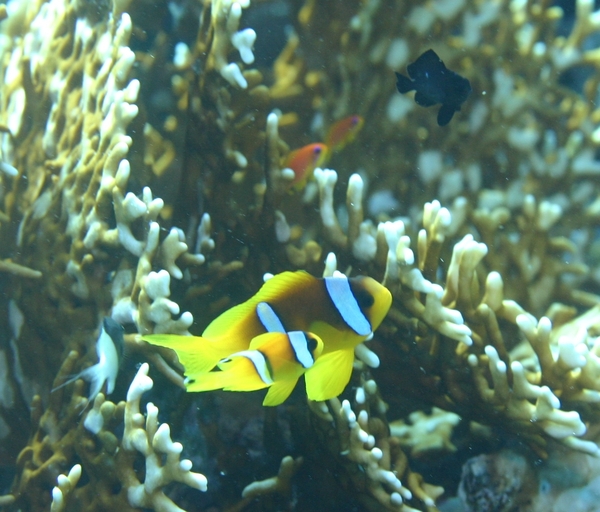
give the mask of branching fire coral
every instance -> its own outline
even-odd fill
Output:
[[[12,491],[15,506],[32,509],[52,503],[51,510],[68,510],[82,507],[117,508],[121,510],[130,510],[141,507],[157,510],[180,510],[162,491],[171,482],[180,482],[202,491],[207,489],[207,481],[203,475],[191,471],[192,462],[180,459],[182,445],[171,440],[168,423],[158,424],[158,409],[148,402],[146,418],[140,411],[140,400],[143,394],[152,388],[153,382],[148,376],[148,364],[143,364],[129,388],[126,402],[115,404],[106,400],[102,392],[97,396],[91,409],[80,418],[87,407],[87,400],[81,396],[81,387],[78,383],[68,401],[62,398],[68,392],[62,389],[53,395],[51,405],[42,413],[40,399],[36,397],[33,415],[38,427],[30,446],[20,454],[18,462],[22,472]],[[60,372],[57,381],[71,372],[78,355],[71,352]],[[69,469],[68,476],[58,474],[75,457],[82,463]],[[55,479],[58,483],[50,496],[45,487],[45,482]],[[120,423],[124,424],[123,436],[120,440],[113,431]],[[145,460],[144,470],[138,469],[139,457]],[[84,471],[86,484],[76,485]]]
[[[464,454],[476,428],[485,433],[480,451],[496,449],[495,438],[522,443],[543,459],[568,450],[584,460],[599,453],[596,431],[600,413],[598,222],[600,211],[598,145],[600,141],[598,17],[590,0],[576,0],[571,28],[560,6],[545,0],[437,0],[412,2],[283,0],[183,0],[82,2],[78,0],[12,0],[0,10],[0,272],[5,339],[0,340],[0,461],[16,470],[12,494],[0,497],[2,505],[37,510],[49,508],[54,485],[54,509],[81,508],[83,502],[122,509],[176,507],[163,486],[173,479],[203,490],[206,481],[179,458],[181,450],[150,405],[145,419],[139,408],[141,393],[150,386],[146,368],[125,363],[117,381],[132,382],[127,403],[111,403],[100,393],[87,413],[81,382],[49,393],[64,358],[59,383],[88,364],[99,319],[108,315],[125,327],[127,348],[181,386],[179,367],[171,355],[142,345],[140,333],[196,334],[228,307],[242,303],[258,289],[265,273],[303,268],[315,275],[369,275],[386,285],[393,295],[393,307],[371,341],[357,346],[352,383],[338,400],[307,404],[298,393],[277,411],[235,407],[236,421],[272,428],[278,435],[256,434],[260,464],[235,461],[239,480],[219,470],[230,447],[216,442],[215,421],[231,399],[215,393],[200,398],[186,395],[177,408],[160,408],[193,451],[199,427],[213,441],[203,462],[219,484],[205,495],[213,507],[268,508],[282,498],[290,509],[306,510],[306,496],[344,493],[359,500],[362,510],[434,510],[446,497],[456,495]],[[447,127],[437,127],[435,113],[396,91],[394,74],[430,48],[472,84],[473,93]],[[359,116],[365,127],[299,190],[290,189],[289,150],[326,140],[329,128],[345,116]],[[466,465],[464,474],[506,471],[503,456],[485,456]],[[441,460],[448,451],[456,456],[449,476],[436,474],[427,457]],[[271,66],[257,52],[262,37],[280,54]],[[276,23],[290,27],[280,48],[274,37]],[[170,404],[176,388],[167,383],[156,391]],[[466,510],[477,496],[460,491]],[[538,481],[527,466],[525,485]],[[340,478],[323,477],[322,467]],[[115,432],[123,420],[124,439]]]

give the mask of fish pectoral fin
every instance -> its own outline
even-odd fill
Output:
[[[458,110],[455,106],[447,104],[443,104],[438,113],[437,120],[439,126],[444,126],[448,124],[451,120],[454,114]]]
[[[315,401],[324,401],[339,396],[344,390],[350,379],[354,360],[354,351],[352,347],[344,350],[339,350],[322,355],[318,358],[313,367],[306,371],[305,376],[306,386],[308,398]]]
[[[197,336],[187,336],[173,335],[155,334],[144,336],[142,339],[153,345],[161,346],[175,351],[181,364],[184,366],[186,376],[210,371],[223,356],[215,345],[205,338]]]
[[[263,302],[271,303],[291,289],[305,286],[316,279],[305,271],[287,271],[275,275],[271,279],[267,280],[263,286],[256,295],[256,303]]]
[[[398,91],[403,94],[415,89],[413,81],[409,78],[399,73],[395,73],[397,78],[396,86]]]
[[[428,96],[421,92],[417,92],[415,95],[415,102],[419,105],[425,107],[434,106],[437,102],[436,100]]]
[[[263,406],[277,406],[284,402],[292,392],[297,382],[297,379],[289,379],[285,380],[277,381],[270,386],[263,402]]]

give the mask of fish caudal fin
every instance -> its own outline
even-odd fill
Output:
[[[397,78],[397,84],[396,82],[397,90],[402,94],[406,93],[415,89],[414,84],[411,79],[399,73],[395,73]]]
[[[284,402],[292,392],[297,382],[297,379],[291,379],[287,380],[277,381],[271,385],[263,402],[263,406],[277,406]]]
[[[354,351],[352,348],[332,352],[320,356],[313,367],[308,370],[305,375],[307,394],[309,399],[315,401],[324,401],[339,396],[344,390],[350,379],[354,360]]]
[[[175,351],[180,362],[185,367],[185,375],[189,377],[210,371],[224,357],[229,354],[223,352],[219,346],[202,337],[194,336],[187,336],[160,334],[154,334],[141,337],[143,340],[153,345],[157,345],[171,349]]]

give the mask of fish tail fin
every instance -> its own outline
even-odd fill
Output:
[[[350,379],[354,360],[354,352],[353,348],[340,349],[320,356],[312,367],[306,371],[305,376],[307,394],[309,399],[315,401],[324,401],[339,396],[344,390]]]
[[[397,84],[396,82],[397,90],[402,94],[406,93],[415,89],[414,85],[411,79],[399,73],[395,73],[397,78]]]
[[[281,404],[287,399],[294,389],[298,379],[290,379],[286,380],[277,381],[270,386],[263,402],[263,406],[276,406]]]
[[[100,392],[104,384],[107,380],[107,377],[104,366],[99,363],[94,365],[87,368],[81,372],[79,377],[90,383],[89,399],[91,403]]]
[[[59,385],[55,387],[51,390],[51,394],[52,393],[72,383],[81,378],[82,378],[83,371],[75,375],[69,376],[69,378]]]
[[[198,336],[189,336],[158,334],[144,336],[141,338],[151,344],[169,348],[175,351],[181,364],[185,367],[185,376],[195,375],[208,372],[216,366],[220,359],[229,355],[227,344],[219,344]]]

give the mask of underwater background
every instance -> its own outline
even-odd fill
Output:
[[[207,512],[270,511],[572,512],[600,510],[600,95],[600,9],[592,0],[131,0],[13,0],[0,4],[0,416],[0,509],[10,511],[186,510]],[[276,407],[263,407],[264,391],[186,393],[182,366],[173,351],[143,341],[145,335],[200,335],[215,318],[256,295],[268,274],[305,270],[315,277],[370,276],[392,292],[391,308],[371,339],[355,346],[352,376],[342,395],[323,401],[307,400],[303,376],[289,398]],[[410,67],[431,48],[445,66],[431,83],[427,67],[417,79]],[[399,93],[397,73],[412,79],[417,92]],[[450,121],[438,122],[439,105],[451,105]]]

